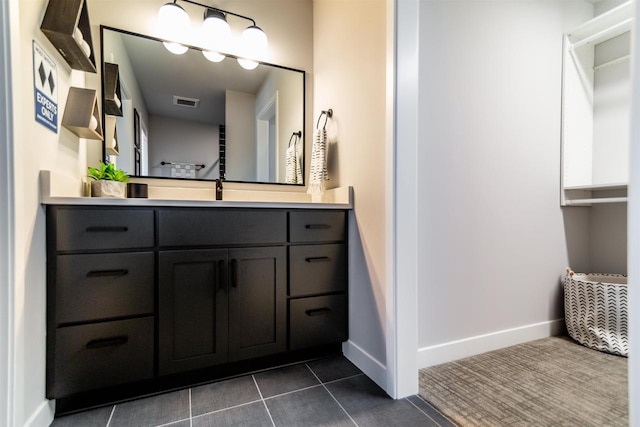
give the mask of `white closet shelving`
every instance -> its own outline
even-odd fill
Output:
[[[629,117],[631,93],[630,78],[630,33],[633,21],[632,16],[633,10],[631,2],[627,2],[587,22],[565,36],[563,68],[561,206],[587,206],[600,203],[625,203],[627,199],[629,132]]]

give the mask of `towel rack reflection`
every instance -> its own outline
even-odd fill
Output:
[[[322,110],[318,118],[316,126],[316,129],[319,129],[319,124],[321,119],[324,114],[325,117],[325,121],[323,125],[323,129],[327,128],[326,127],[327,122],[328,118],[332,118],[333,114],[333,110],[331,108],[327,110]]]
[[[300,139],[302,135],[302,132],[300,131],[296,131],[298,132],[293,132],[290,138],[288,143],[288,147],[292,146],[291,145],[291,142],[295,135],[296,138],[297,137],[294,143],[294,145],[297,144],[298,139]]]
[[[205,168],[205,164],[184,163],[178,162],[161,161],[160,164],[163,166],[167,165],[170,166],[191,166],[195,167],[197,171],[201,170],[201,169]]]

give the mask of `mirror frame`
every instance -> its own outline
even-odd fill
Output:
[[[305,177],[306,149],[306,95],[306,71],[262,61],[254,61],[258,62],[259,66],[264,65],[285,70],[293,71],[301,73],[303,89],[302,94],[302,123],[301,128],[303,131],[302,146],[303,160],[301,165],[303,178],[302,183],[293,184],[282,182],[248,181],[223,179],[224,182],[235,183],[277,185],[281,185],[303,187],[306,185]],[[164,39],[152,36],[100,24],[100,72],[102,120],[103,130],[103,136],[106,129],[105,94],[104,67],[105,67],[104,50],[104,31],[108,30],[124,34],[138,37],[162,43],[169,41]],[[208,182],[214,183],[216,181],[209,179],[164,177],[160,176],[145,176],[130,174],[128,175],[133,178],[156,179],[165,179]],[[102,140],[102,161],[106,163],[109,159],[106,150],[106,141]],[[184,44],[188,48],[202,52],[205,49],[195,46]],[[230,54],[224,54],[227,59],[238,59],[237,56]],[[134,128],[134,137],[138,137],[136,136]]]

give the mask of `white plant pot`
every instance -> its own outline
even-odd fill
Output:
[[[92,197],[102,197],[125,198],[126,196],[126,183],[117,181],[103,180],[96,180],[91,182],[91,193]]]

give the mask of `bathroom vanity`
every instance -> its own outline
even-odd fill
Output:
[[[57,399],[57,413],[204,382],[279,365],[340,352],[340,343],[347,340],[347,214],[350,206],[342,204],[154,201],[133,199],[51,198],[46,199],[47,243],[47,397]]]

